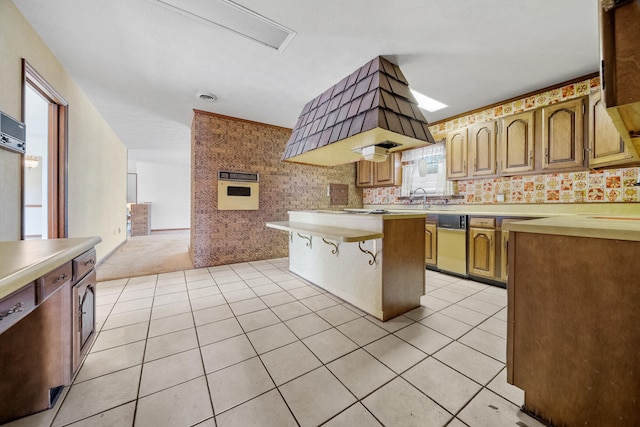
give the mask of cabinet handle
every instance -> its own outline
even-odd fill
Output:
[[[93,265],[95,264],[95,260],[91,259],[87,261],[84,264],[85,267],[89,265]]]
[[[14,313],[21,312],[23,311],[23,303],[21,301],[14,305],[14,306],[3,312],[0,312],[0,321],[4,318]]]
[[[545,159],[547,164],[549,161],[549,156],[548,149],[549,148],[545,147]]]
[[[63,273],[63,274],[57,277],[53,282],[53,284],[58,283],[58,282],[63,280],[67,280],[69,277],[67,273]]]
[[[529,166],[531,166],[533,159],[533,153],[531,150],[529,153]]]

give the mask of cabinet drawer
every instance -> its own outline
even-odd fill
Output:
[[[484,228],[495,228],[496,223],[496,219],[494,218],[475,218],[471,217],[470,219],[469,217],[469,227]]]
[[[96,251],[92,249],[77,257],[73,261],[73,281],[76,282],[86,275],[89,272],[93,269],[96,263]]]
[[[32,311],[35,306],[36,301],[35,282],[26,286],[6,297],[0,300],[0,335],[2,333],[23,318]]]
[[[39,279],[40,284],[39,289],[38,302],[39,304],[63,285],[72,279],[72,269],[71,262],[67,262]]]

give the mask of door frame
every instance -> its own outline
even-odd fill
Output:
[[[67,207],[68,193],[68,108],[68,103],[23,57],[22,61],[23,69],[22,102],[22,121],[25,121],[25,88],[28,84],[49,102],[48,127],[48,151],[49,173],[47,178],[48,186],[48,238],[63,238],[68,237],[68,211]],[[22,225],[21,230],[21,239],[24,239],[25,223],[25,217],[24,206],[21,206]]]

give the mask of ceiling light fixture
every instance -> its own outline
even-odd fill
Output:
[[[198,96],[199,99],[208,102],[213,102],[217,101],[218,97],[215,95],[211,93],[199,93]]]
[[[416,91],[412,89],[409,89],[418,103],[418,106],[423,109],[430,112],[434,112],[442,109],[447,107],[447,105],[427,96]]]
[[[261,15],[230,0],[149,0],[173,11],[207,24],[213,24],[264,45],[282,52],[297,33]]]

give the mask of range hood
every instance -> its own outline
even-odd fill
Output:
[[[363,160],[384,161],[387,153],[425,146],[436,142],[428,130],[428,124],[410,91],[408,83],[398,66],[381,57],[376,57],[306,104],[301,113],[285,149],[282,160],[291,162],[324,166],[330,166]]]

